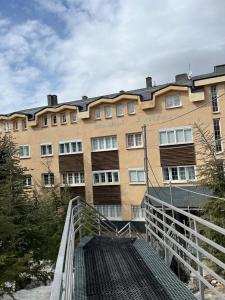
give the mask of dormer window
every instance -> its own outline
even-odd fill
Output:
[[[13,129],[14,131],[18,131],[18,120],[15,120],[13,123]]]
[[[94,111],[94,115],[95,119],[96,120],[100,119],[101,115],[100,117],[100,107],[96,107]]]
[[[173,95],[171,96],[166,96],[165,101],[165,106],[167,109],[172,108],[180,107],[182,105],[180,95]]]
[[[124,105],[121,103],[120,103],[116,105],[116,115],[119,116],[123,116],[124,114]]]
[[[46,115],[44,115],[42,119],[42,126],[44,127],[48,126],[48,116]]]
[[[66,124],[67,123],[67,119],[66,112],[62,112],[64,113],[61,113],[60,117],[61,115],[61,124]]]
[[[51,115],[51,122],[52,126],[56,126],[57,124],[57,116],[58,115],[55,114]]]
[[[76,123],[77,121],[77,113],[78,112],[74,111],[70,113],[70,119],[71,123]]]
[[[135,106],[134,102],[128,102],[127,105],[127,110],[129,115],[134,114],[135,114]]]
[[[109,105],[108,105],[104,107],[105,118],[111,118],[112,116],[112,107]]]
[[[23,130],[27,130],[27,119],[26,118],[22,120],[22,128]]]

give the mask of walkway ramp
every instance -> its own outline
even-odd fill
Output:
[[[169,268],[166,264],[151,247],[147,242],[133,238],[122,238],[97,236],[92,238],[83,238],[78,246],[75,250],[75,299],[83,300],[88,299],[92,300],[103,299],[107,300],[111,299],[115,299],[123,300],[127,299],[132,300],[152,299],[163,300],[184,300],[195,299],[193,295],[176,276]]]

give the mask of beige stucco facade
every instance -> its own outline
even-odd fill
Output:
[[[8,121],[11,125],[10,131],[18,145],[30,145],[30,157],[21,159],[22,166],[26,167],[28,173],[32,175],[34,185],[41,185],[41,174],[46,173],[49,168],[55,177],[55,183],[61,184],[61,176],[59,170],[59,142],[77,140],[82,140],[83,146],[84,167],[86,202],[93,203],[93,182],[91,158],[92,148],[91,139],[96,137],[117,135],[117,139],[119,159],[119,170],[121,194],[122,215],[122,219],[127,220],[132,219],[132,205],[139,205],[143,197],[146,187],[143,183],[131,184],[129,181],[128,169],[144,168],[144,148],[127,149],[126,134],[141,132],[143,124],[147,126],[147,149],[149,161],[153,169],[158,182],[157,183],[150,169],[149,172],[149,178],[153,186],[165,186],[169,184],[163,181],[160,153],[159,130],[179,127],[192,126],[195,150],[198,154],[199,144],[195,137],[194,122],[201,124],[208,125],[213,134],[213,119],[220,119],[222,137],[225,130],[225,76],[214,77],[196,81],[196,86],[202,86],[202,91],[192,92],[192,88],[187,86],[177,86],[173,84],[167,86],[153,93],[152,99],[141,101],[141,96],[127,93],[122,93],[112,99],[102,98],[89,104],[87,110],[82,112],[74,105],[63,105],[55,107],[46,107],[35,114],[34,120],[27,120],[27,129],[23,130],[21,120],[28,117],[22,113],[12,114],[9,116],[0,116],[1,128],[2,135],[4,132],[4,123]],[[210,88],[211,84],[216,84],[219,107],[219,111],[215,113],[212,112],[212,108]],[[181,100],[181,106],[167,109],[165,106],[165,96],[179,95]],[[53,155],[43,158],[40,156],[40,144],[51,143],[53,148]],[[116,111],[115,106],[119,103],[123,103],[125,108],[124,115],[120,117],[116,116]],[[110,103],[112,106],[112,118],[105,118],[104,113],[104,107]],[[129,115],[127,109],[127,103],[131,101],[135,102],[135,113]],[[77,123],[70,123],[69,115],[71,111],[77,111]],[[94,109],[99,106],[101,113],[101,119],[95,120],[94,116]],[[60,113],[67,112],[67,123],[62,125],[60,121]],[[57,114],[58,121],[56,126],[51,126],[51,114]],[[42,119],[43,115],[48,115],[48,126],[42,127]],[[13,121],[18,120],[18,130],[13,130]],[[201,163],[201,158],[196,154],[197,164]],[[223,151],[219,156],[224,159]]]

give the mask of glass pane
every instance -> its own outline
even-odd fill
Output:
[[[65,151],[65,149],[64,144],[60,144],[60,152],[62,155]]]
[[[133,134],[129,134],[128,136],[127,134],[127,142],[128,146],[127,144],[128,148],[133,147],[134,147],[134,135]]]
[[[105,117],[108,118],[112,116],[112,110],[111,106],[105,106],[104,111],[105,109]]]
[[[41,147],[41,155],[46,155],[46,147],[47,146],[43,145]]]
[[[174,103],[173,102],[174,106],[180,106],[180,96],[178,95],[176,96],[174,96],[174,101],[173,99]]]
[[[111,137],[106,137],[106,149],[111,149],[112,147],[112,141]]]
[[[84,183],[84,173],[81,172],[80,175],[80,183]]]
[[[105,183],[105,173],[100,173],[100,181],[103,183]]]
[[[25,146],[24,148],[24,152],[25,156],[29,156],[29,146]]]
[[[94,183],[99,183],[99,174],[95,173],[94,176]]]
[[[167,167],[164,167],[163,170],[163,179],[164,181],[168,181],[170,179],[169,176],[169,171]]]
[[[131,114],[135,112],[135,106],[133,102],[129,102],[128,105],[128,114]]]
[[[100,117],[100,108],[96,108],[95,111],[95,119],[99,119]]]
[[[102,150],[105,148],[104,145],[104,138],[99,138],[99,149]]]
[[[160,144],[163,145],[163,144],[167,144],[167,135],[166,131],[162,131],[164,132],[160,132]]]
[[[137,182],[137,173],[134,169],[134,171],[129,171],[129,174],[130,182]]]
[[[135,134],[136,146],[142,146],[142,134],[141,133],[139,134]]]
[[[185,169],[184,167],[180,167],[179,170],[180,179],[182,180],[186,180]]]
[[[112,136],[112,148],[115,149],[117,148],[117,140],[116,136]]]
[[[113,178],[114,182],[118,182],[119,181],[118,172],[113,172]]]
[[[193,167],[187,167],[187,176],[188,178],[186,179],[190,180],[194,180],[195,178],[195,168]]]
[[[95,137],[92,141],[92,146],[94,151],[98,150],[98,139],[96,138]]]
[[[168,143],[170,144],[174,144],[175,142],[175,136],[174,131],[167,131]]]
[[[50,184],[53,185],[54,185],[54,174],[50,174]]]
[[[52,145],[48,145],[47,147],[48,151],[47,150],[48,154],[52,154]]]
[[[72,142],[71,144],[72,152],[75,153],[77,152],[77,147],[76,142]]]
[[[137,176],[138,182],[144,182],[145,180],[145,175],[143,170],[139,170],[138,172],[137,170]]]
[[[168,108],[173,107],[173,98],[171,97],[166,97],[166,107]]]
[[[178,129],[180,130],[176,130],[176,142],[179,143],[183,143],[184,141],[184,133],[183,129]]]
[[[65,153],[70,153],[70,144],[69,143],[65,143]]]
[[[112,182],[112,172],[108,172],[106,173],[107,175],[107,182]]]
[[[178,180],[178,172],[177,167],[172,167],[171,170],[172,180]]]
[[[116,107],[116,112],[117,116],[120,116],[124,114],[124,109],[123,104],[117,104]]]
[[[71,184],[69,185],[73,184],[73,173],[68,173],[68,184]]]
[[[184,129],[184,132],[185,142],[192,142],[193,141],[192,138],[192,129],[191,128],[189,129]]]

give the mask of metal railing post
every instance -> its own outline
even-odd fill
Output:
[[[82,227],[82,222],[81,217],[82,219],[81,212],[81,206],[80,208],[81,204],[80,200],[79,198],[77,202],[78,206],[78,214],[79,222],[78,220],[79,228],[79,238],[81,242],[82,234],[82,230],[81,225]]]
[[[204,285],[200,279],[199,280],[199,284],[200,298],[201,300],[205,300]],[[195,240],[197,248],[196,250],[197,258],[200,262],[201,260],[201,254],[198,249],[199,245],[199,240],[197,236],[195,236]],[[199,232],[198,224],[195,219],[194,222],[194,229],[196,233],[200,233]],[[203,277],[203,269],[198,263],[198,270],[199,274]]]

